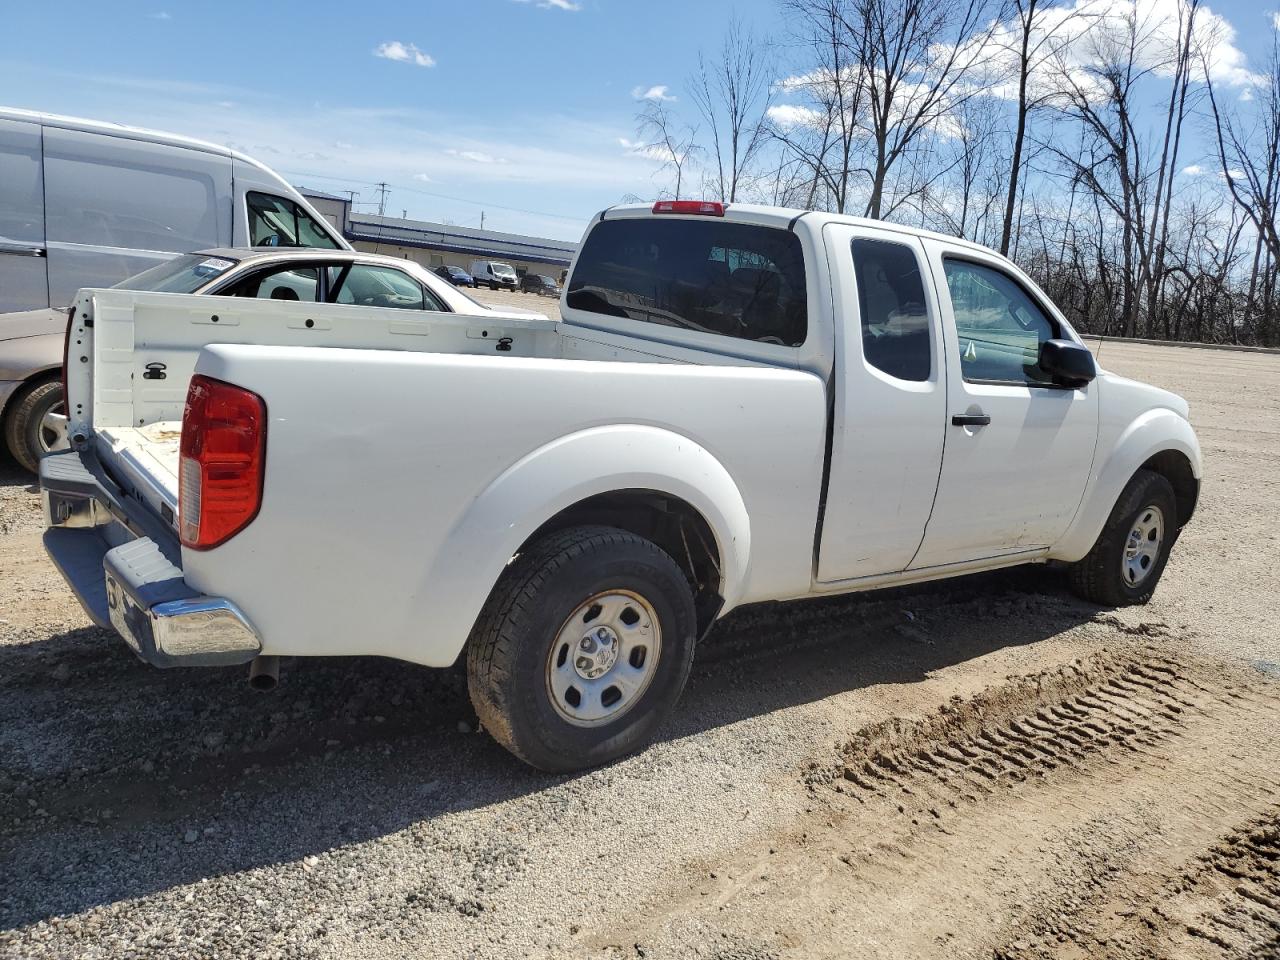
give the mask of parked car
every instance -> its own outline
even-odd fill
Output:
[[[9,450],[19,463],[34,471],[41,453],[61,442],[65,420],[60,371],[67,308],[79,287],[111,285],[179,253],[216,246],[314,247],[347,250],[351,246],[284,180],[256,160],[227,148],[179,136],[105,123],[0,107],[0,424]]]
[[[444,668],[465,656],[471,696],[485,730],[519,757],[544,770],[567,770],[600,764],[645,744],[681,695],[698,639],[736,606],[900,585],[1028,563],[1061,562],[1082,597],[1109,606],[1147,602],[1198,499],[1202,456],[1182,397],[1104,371],[1047,296],[1008,259],[963,239],[832,214],[732,204],[666,201],[593,218],[571,272],[560,322],[495,318],[484,325],[437,313],[407,326],[380,310],[104,290],[80,293],[69,337],[88,362],[68,366],[74,447],[41,462],[48,551],[96,623],[112,625],[143,660],[158,666],[252,663],[251,677],[268,686],[281,657],[377,654]],[[146,379],[159,364],[169,383]]]
[[[460,267],[451,265],[442,265],[434,268],[434,273],[456,286],[474,287],[476,285],[473,277]]]
[[[486,317],[495,312],[412,260],[353,251],[229,249],[213,249],[179,256],[116,285],[118,289],[217,296],[229,296],[314,303],[330,303],[452,313]],[[543,316],[534,312],[514,309],[504,315]]]
[[[471,263],[470,272],[477,286],[484,284],[488,285],[492,290],[505,289],[514,290],[518,288],[519,279],[514,269],[508,264],[495,261],[476,260]]]
[[[520,286],[521,292],[527,293],[532,292],[540,296],[550,296],[558,298],[560,294],[560,287],[548,276],[530,273],[526,273],[521,279]]]

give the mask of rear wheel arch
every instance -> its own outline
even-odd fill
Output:
[[[33,470],[38,469],[30,463],[31,453],[18,448],[26,446],[28,427],[26,420],[27,406],[32,396],[49,385],[57,385],[61,395],[61,367],[51,367],[28,376],[9,397],[0,413],[0,433],[7,451],[22,467]]]
[[[698,635],[703,635],[711,626],[724,603],[723,553],[715,529],[703,514],[685,499],[659,490],[635,488],[617,490],[587,497],[561,510],[541,524],[518,549],[517,555],[526,551],[550,535],[569,528],[592,525],[612,527],[632,533],[655,544],[673,558],[689,580],[698,617]]]

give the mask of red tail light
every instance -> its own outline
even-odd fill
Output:
[[[691,200],[663,200],[655,203],[652,209],[652,214],[672,214],[701,215],[721,217],[725,215],[726,204],[719,202]]]
[[[197,549],[209,549],[224,542],[246,527],[258,513],[262,495],[266,431],[266,407],[262,398],[249,390],[197,374],[190,382],[181,432],[179,494],[179,525],[182,544]]]

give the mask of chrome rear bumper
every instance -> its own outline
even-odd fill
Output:
[[[101,626],[115,629],[142,660],[157,667],[234,665],[249,662],[261,652],[262,643],[243,613],[230,600],[202,595],[186,585],[180,565],[181,551],[172,530],[122,494],[90,453],[69,450],[46,457],[41,464],[40,477],[47,529],[44,536],[45,548],[91,618]]]

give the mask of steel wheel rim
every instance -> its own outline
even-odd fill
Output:
[[[546,685],[549,698],[561,718],[576,726],[595,726],[616,720],[639,702],[655,675],[661,655],[661,629],[655,609],[645,598],[631,591],[617,589],[598,592],[579,605],[566,619],[549,651],[546,667]]]
[[[44,454],[69,447],[68,432],[68,419],[66,413],[65,403],[60,402],[51,406],[41,419],[38,432],[38,443],[41,454]]]
[[[1162,510],[1154,505],[1148,505],[1139,511],[1126,540],[1121,562],[1123,582],[1130,587],[1136,587],[1146,580],[1157,563],[1164,536],[1164,518]]]

